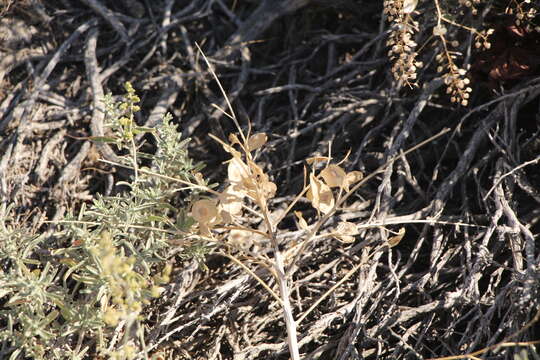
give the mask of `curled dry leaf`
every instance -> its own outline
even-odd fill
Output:
[[[262,203],[258,205],[264,206],[267,200],[275,196],[277,189],[276,185],[270,181],[268,177],[256,163],[250,160],[248,164],[244,163],[239,157],[235,157],[229,161],[228,170],[228,177],[233,186],[234,191],[242,194]]]
[[[257,184],[261,184],[260,185],[268,181],[268,177],[264,172],[261,167],[251,160],[248,161],[248,166],[251,173],[248,179],[244,179],[244,180],[246,187],[251,188],[255,188],[256,183]]]
[[[363,178],[363,174],[359,171],[354,171],[347,173],[339,166],[334,164],[331,164],[321,171],[321,176],[324,180],[324,181],[330,188],[339,187],[347,191],[349,191],[350,186],[354,185]]]
[[[308,229],[308,225],[306,221],[303,217],[302,213],[299,211],[295,211],[294,213],[297,218],[297,223],[299,230],[304,230]]]
[[[405,234],[405,229],[403,226],[398,232],[398,234],[389,238],[388,241],[388,243],[389,247],[393,247],[399,244]]]
[[[335,238],[345,243],[353,243],[355,240],[354,236],[344,235],[336,235]]]
[[[354,171],[347,173],[344,184],[344,189],[349,192],[349,187],[354,185],[363,179],[363,173],[359,171]]]
[[[356,225],[352,223],[348,222],[340,222],[337,227],[336,232],[336,236],[335,236],[337,239],[347,243],[352,243],[356,239],[353,237],[359,233]]]
[[[253,151],[263,146],[267,141],[267,135],[264,133],[258,133],[249,137],[248,142],[248,147],[249,151]]]
[[[266,200],[270,199],[274,197],[277,191],[277,186],[272,182],[267,179],[261,184],[261,188],[263,191],[264,196]]]
[[[310,180],[309,188],[306,194],[307,199],[311,202],[313,207],[317,209],[317,208],[313,202],[318,203],[318,198],[319,190],[321,182],[315,177],[313,173],[310,173]]]
[[[219,213],[220,217],[223,224],[229,224],[233,222],[233,219],[230,213],[222,208],[220,204]]]
[[[249,161],[249,168],[251,171],[251,176],[244,179],[243,183],[245,188],[249,190],[248,195],[254,199],[259,198],[261,194],[262,196],[261,200],[265,203],[269,199],[274,197],[277,190],[277,186],[272,182],[269,179],[268,175],[263,172],[262,168],[252,161]]]
[[[334,207],[335,201],[330,187],[325,184],[316,178],[314,174],[310,174],[310,188],[307,193],[307,197],[311,202],[313,207],[324,214],[328,214],[332,209]]]
[[[349,222],[343,221],[345,222],[340,222],[337,227],[337,232],[344,235],[348,235],[352,236],[360,234],[359,233],[356,224]]]
[[[325,214],[327,214],[331,211],[334,206],[334,199],[333,194],[330,188],[324,184],[323,184],[321,188],[321,191],[319,195],[319,210]]]

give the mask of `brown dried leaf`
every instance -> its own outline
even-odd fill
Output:
[[[208,199],[204,199],[196,201],[193,205],[191,213],[193,218],[198,222],[206,225],[210,224],[214,224],[219,217],[218,210],[215,201]]]
[[[248,140],[248,145],[249,151],[253,151],[263,146],[267,141],[267,135],[264,133],[259,133],[252,135]]]
[[[337,227],[337,232],[340,234],[353,236],[359,234],[356,224],[344,221],[345,222],[340,222]]]
[[[306,221],[303,217],[302,213],[299,211],[295,211],[294,214],[295,214],[297,218],[297,222],[299,230],[304,230],[308,229],[308,225]]]
[[[340,222],[337,227],[335,232],[335,236],[334,237],[339,240],[346,243],[352,243],[356,239],[353,237],[359,233],[356,225],[352,223],[348,222]]]
[[[310,189],[308,190],[307,197],[311,202],[313,207],[324,214],[328,214],[332,209],[335,203],[332,191],[331,191],[330,187],[325,184],[316,178],[314,174],[310,174]]]
[[[352,171],[346,174],[346,182],[347,186],[351,186],[362,180],[363,178],[364,177],[362,172],[358,171]]]
[[[339,166],[334,164],[331,164],[321,171],[321,176],[324,180],[327,185],[331,188],[336,187],[344,187],[345,183],[346,175],[345,171]]]
[[[398,232],[398,234],[389,238],[388,241],[388,243],[389,247],[393,247],[399,244],[405,234],[405,229],[403,226]]]
[[[270,199],[274,197],[277,191],[277,187],[274,183],[269,181],[266,181],[261,184],[262,191],[263,189],[263,194],[266,200]]]
[[[227,211],[221,208],[219,212],[221,220],[223,224],[229,224],[233,222],[233,219],[231,214]]]

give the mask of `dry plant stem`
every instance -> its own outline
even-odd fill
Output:
[[[98,28],[92,28],[87,35],[86,44],[84,55],[84,60],[86,72],[86,75],[90,83],[90,87],[92,91],[92,116],[90,126],[91,135],[96,137],[104,135],[104,123],[105,113],[102,102],[104,95],[103,88],[101,82],[101,75],[99,71],[99,66],[96,54],[97,41],[99,33]],[[108,144],[96,142],[94,143],[104,158],[111,161],[120,162],[120,160]]]
[[[453,360],[460,359],[473,358],[477,355],[480,355],[492,350],[494,350],[500,347],[507,346],[511,346],[508,341],[512,338],[517,336],[525,331],[533,325],[540,320],[540,308],[533,318],[528,322],[519,330],[503,339],[501,342],[493,345],[468,354],[452,356],[427,359],[430,360]],[[540,339],[536,341],[528,342],[527,344],[540,343]]]
[[[150,171],[143,169],[139,169],[139,173],[143,173],[149,175],[154,176],[168,180],[177,182],[183,184],[187,186],[185,189],[199,189],[210,193],[219,197],[220,193],[205,186],[194,184],[184,180],[178,179],[163,175]],[[103,159],[99,159],[99,161],[111,165],[121,167],[128,169],[134,170],[133,167],[123,164]]]
[[[129,37],[125,28],[123,24],[116,17],[113,12],[96,0],[83,0],[84,3],[105,19],[121,37],[124,43],[129,43]]]
[[[537,156],[535,159],[525,162],[517,166],[510,171],[502,175],[493,185],[486,194],[482,200],[486,200],[489,196],[491,194],[504,178],[513,174],[520,169],[529,165],[531,165],[539,161],[540,161],[540,156]]]
[[[410,224],[418,223],[419,224],[435,224],[456,226],[478,228],[488,228],[488,226],[472,224],[468,223],[460,222],[444,221],[433,219],[407,219],[408,216],[401,216],[386,219],[383,221],[370,222],[366,224],[358,225],[358,229],[379,227],[383,227],[387,225]]]
[[[254,200],[262,211],[272,245],[273,246],[276,275],[279,286],[282,305],[283,314],[287,329],[287,340],[292,360],[300,360],[299,350],[295,322],[293,315],[289,292],[283,259],[280,251],[272,222],[268,216],[269,212],[265,200],[262,196],[263,192],[261,188],[258,192],[259,198]],[[202,55],[211,73],[215,79],[224,97],[230,112],[230,116],[238,130],[243,144],[247,144],[247,139],[242,130],[235,115],[234,111],[225,91],[221,84],[210,63],[198,45],[196,44],[199,51]],[[247,148],[243,148],[247,158],[251,160],[251,155]]]
[[[450,128],[445,128],[437,134],[423,141],[404,152],[393,157],[384,164],[365,177],[354,186],[337,201],[336,202],[333,208],[330,212],[319,219],[319,220],[312,228],[309,232],[306,238],[301,244],[292,261],[289,265],[287,272],[287,276],[291,276],[294,272],[295,266],[299,259],[299,258],[306,248],[310,241],[312,239],[322,226],[348,198],[352,194],[369,180],[382,171],[398,159],[405,156],[450,131]],[[292,207],[295,204],[291,204],[288,208]],[[293,202],[297,201],[298,196]]]
[[[344,276],[335,284],[318,299],[309,309],[304,312],[300,318],[298,318],[297,322],[300,323],[327,297],[336,289],[352,276],[355,273],[365,264],[365,261],[362,261],[354,267]],[[381,246],[380,248],[376,249],[370,254],[366,260],[369,260],[378,250],[382,248]]]
[[[220,90],[223,95],[227,105],[230,111],[231,112],[229,116],[233,121],[241,137],[243,143],[247,143],[247,139],[242,130],[239,124],[231,104],[227,95],[213,68],[208,59],[205,55],[202,50],[196,42],[195,44],[197,48],[202,55],[204,60],[208,67],[210,72],[216,81],[218,86]]]
[[[287,340],[291,357],[294,360],[298,360],[300,359],[296,328],[296,324],[293,316],[292,307],[290,303],[290,299],[289,290],[285,273],[283,259],[274,236],[272,242],[274,246],[274,255],[277,278],[279,283],[280,293],[282,301],[282,306],[283,314],[287,329]]]
[[[221,255],[228,258],[244,269],[247,272],[261,284],[280,304],[283,307],[283,303],[279,296],[258,276],[248,267],[235,257],[233,255],[222,252]]]
[[[290,300],[289,288],[287,282],[287,278],[283,259],[276,236],[272,222],[268,216],[269,212],[265,201],[258,200],[259,205],[262,210],[272,245],[274,254],[275,268],[277,280],[279,285],[283,314],[287,330],[287,338],[290,354],[292,360],[300,360],[299,349],[296,329],[296,325]],[[249,152],[246,153],[249,157]]]

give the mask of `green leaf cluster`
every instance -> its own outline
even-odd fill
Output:
[[[0,341],[7,345],[0,352],[0,358],[17,359],[24,357],[36,359],[81,359],[91,353],[114,358],[132,358],[144,355],[143,315],[153,299],[163,291],[162,285],[168,282],[171,274],[170,255],[173,247],[184,246],[182,256],[195,256],[202,258],[210,249],[203,244],[186,239],[186,232],[194,222],[187,214],[192,199],[197,196],[200,188],[189,184],[206,184],[198,173],[203,167],[189,159],[187,148],[188,140],[182,139],[169,115],[165,116],[161,124],[153,129],[137,126],[134,115],[139,109],[139,99],[130,83],[125,85],[126,93],[117,103],[110,94],[104,99],[109,135],[93,140],[115,144],[121,154],[121,166],[131,170],[131,179],[115,184],[125,190],[113,196],[97,196],[91,204],[83,206],[77,214],[70,213],[46,233],[39,234],[24,226],[11,207],[5,206],[0,209]],[[136,143],[147,132],[153,136],[157,149],[155,153],[142,151],[142,142]],[[115,330],[124,333],[120,341],[113,336]]]

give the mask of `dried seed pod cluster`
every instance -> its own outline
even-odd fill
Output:
[[[251,153],[264,145],[268,139],[265,133],[260,133],[250,136],[243,145],[233,133],[229,139],[230,145],[215,138],[232,157],[228,162],[228,178],[230,185],[222,192],[217,194],[217,199],[202,199],[195,202],[191,210],[191,215],[196,222],[195,232],[203,236],[212,237],[211,229],[220,224],[229,224],[234,222],[234,218],[241,215],[244,199],[249,199],[261,209],[265,208],[268,200],[274,197],[277,189],[276,185],[270,181],[268,176],[253,159]],[[240,146],[243,152],[237,150],[234,146]]]
[[[460,68],[455,64],[456,54],[448,51],[444,51],[436,56],[436,60],[439,64],[437,72],[442,74],[443,79],[446,86],[446,92],[450,97],[450,102],[459,104],[462,106],[467,106],[472,89],[469,85],[470,81],[468,77],[466,77],[467,73],[465,69]]]
[[[416,72],[417,68],[422,66],[422,63],[416,60],[418,54],[416,50],[417,44],[413,39],[414,34],[419,24],[413,20],[411,14],[414,10],[417,4],[417,0],[386,0],[384,3],[384,11],[388,20],[392,25],[392,29],[387,44],[390,48],[388,55],[393,62],[392,71],[395,80],[400,81],[410,86],[414,85],[417,77]]]
[[[387,44],[390,48],[387,56],[393,61],[392,68],[392,73],[395,79],[410,86],[414,85],[417,78],[417,69],[422,66],[421,62],[416,60],[418,56],[417,44],[413,39],[414,34],[419,30],[419,23],[412,18],[412,14],[422,14],[415,9],[418,5],[418,0],[385,0],[384,5],[384,12],[392,27]],[[432,36],[439,45],[438,53],[436,57],[437,71],[442,77],[447,87],[447,92],[452,102],[464,106],[468,105],[470,94],[472,90],[469,86],[470,81],[467,76],[467,72],[464,68],[457,65],[456,60],[463,54],[452,49],[461,46],[458,40],[449,41],[447,38],[449,30],[447,26],[459,27],[473,32],[476,37],[475,42],[479,47],[490,48],[488,37],[493,31],[480,32],[455,22],[445,17],[444,10],[438,0],[434,0],[436,11],[436,24],[432,30]],[[459,0],[459,5],[468,9],[473,15],[477,13],[476,6],[480,4],[481,0]]]

